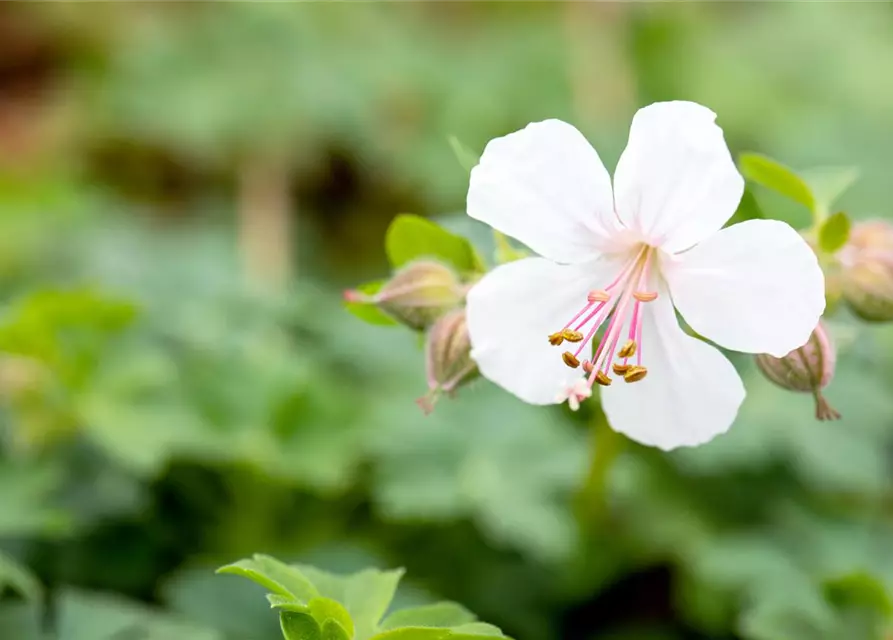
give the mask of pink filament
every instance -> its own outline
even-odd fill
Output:
[[[607,327],[596,349],[592,360],[593,368],[587,383],[592,386],[598,373],[608,374],[621,336],[626,313],[634,293],[645,290],[648,282],[652,256],[651,248],[644,247],[632,260],[627,263],[620,273],[605,289],[609,293],[619,285],[624,286],[619,298],[614,304],[612,300],[600,302],[593,308],[593,302],[589,302],[564,326],[565,330],[585,315],[573,329],[577,331],[592,323],[583,339],[573,355],[578,358],[591,341],[603,323],[610,317]],[[642,301],[634,299],[628,335],[628,340],[634,340],[636,344],[636,362],[641,366],[642,354],[641,344],[642,336]],[[627,363],[628,358],[624,358],[622,362]]]

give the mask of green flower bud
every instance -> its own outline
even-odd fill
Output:
[[[841,251],[839,255],[841,274],[840,279],[843,296],[851,310],[862,319],[871,322],[880,322],[893,321],[893,227],[885,221],[870,221],[856,225],[853,229],[849,242]]]
[[[444,393],[453,394],[457,388],[476,378],[479,374],[476,364],[471,357],[471,345],[464,309],[457,309],[440,318],[432,327],[427,338],[425,352],[428,393],[416,401],[426,414],[432,412],[437,399]]]
[[[833,377],[836,361],[836,351],[824,326],[821,322],[813,332],[806,344],[780,359],[767,354],[756,355],[756,363],[763,374],[771,381],[781,387],[792,391],[813,393],[816,404],[816,418],[820,420],[840,419],[840,414],[832,408],[821,392],[830,382]]]
[[[383,311],[405,325],[416,330],[423,330],[430,326],[440,317],[448,311],[457,307],[464,299],[465,289],[454,271],[441,263],[432,261],[418,261],[407,265],[395,273],[375,294],[369,295],[354,291],[345,292],[345,298],[350,301],[373,303]]]

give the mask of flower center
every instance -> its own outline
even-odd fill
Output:
[[[569,367],[576,368],[581,366],[588,375],[588,384],[590,389],[595,382],[606,387],[612,383],[611,372],[622,377],[625,382],[630,383],[643,379],[647,374],[647,368],[642,365],[642,322],[641,305],[657,299],[657,292],[647,290],[652,264],[656,258],[656,249],[648,245],[642,245],[613,281],[603,289],[588,292],[585,305],[562,329],[548,336],[549,342],[556,347],[564,342],[579,343],[575,351],[564,351],[561,357]],[[593,353],[594,336],[606,322],[606,327]],[[586,349],[593,357],[581,359],[581,355]],[[620,344],[627,324],[626,339]]]

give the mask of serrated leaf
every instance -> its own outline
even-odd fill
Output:
[[[396,320],[384,312],[375,303],[346,299],[343,306],[352,314],[358,318],[370,324],[384,326],[393,326],[399,324]],[[366,283],[356,287],[356,292],[362,294],[371,296],[378,292],[383,285],[385,284],[386,280],[378,280]]]
[[[287,611],[291,611],[299,613],[311,613],[310,607],[300,602],[291,596],[285,596],[273,593],[274,594],[265,594],[271,608]]]
[[[858,180],[860,173],[856,167],[820,167],[799,172],[804,181],[809,185],[818,208],[828,211],[841,196]]]
[[[463,169],[469,172],[479,163],[480,157],[463,144],[456,136],[449,136],[449,143],[456,157]]]
[[[322,640],[351,640],[352,634],[348,634],[347,630],[337,621],[333,619],[327,619],[322,625]]]
[[[470,638],[485,637],[505,637],[501,630],[494,625],[481,622],[473,622],[452,628],[448,638],[458,640],[465,640]]]
[[[763,186],[787,197],[805,206],[811,211],[816,211],[816,201],[810,187],[803,178],[792,169],[768,157],[753,153],[742,153],[739,157],[739,167],[742,174],[746,179]]]
[[[369,637],[374,633],[392,600],[398,584],[404,572],[402,569],[387,571],[368,569],[349,575],[342,576],[323,571],[306,565],[299,565],[301,570],[319,590],[320,595],[333,599],[343,604],[352,619],[357,640],[362,640]]]
[[[475,250],[468,240],[452,233],[437,224],[419,216],[411,214],[399,214],[391,223],[385,236],[385,249],[392,266],[397,268],[416,259],[425,257],[438,258],[453,266],[461,273],[468,273],[482,270],[482,264]]]
[[[451,602],[441,602],[433,604],[399,610],[389,615],[382,624],[382,629],[391,629],[410,626],[450,627],[475,622],[476,616],[459,604]]]
[[[216,573],[238,575],[249,579],[281,596],[290,596],[303,603],[308,602],[319,594],[313,583],[304,576],[299,569],[288,565],[268,556],[257,554],[251,559],[245,559],[218,569]]]
[[[20,594],[27,600],[36,600],[40,599],[42,592],[42,588],[38,580],[28,569],[17,562],[11,557],[0,551],[0,594],[7,586]]]
[[[289,611],[282,611],[280,614],[280,625],[285,640],[322,640],[322,631],[316,620],[309,614],[300,613]]]
[[[433,627],[403,627],[382,632],[372,637],[371,640],[439,640],[450,637],[450,631],[446,629],[442,629]]]
[[[819,230],[819,246],[822,251],[831,254],[835,253],[843,247],[848,241],[851,227],[851,220],[845,212],[838,212],[825,219]]]
[[[345,631],[348,638],[354,637],[354,625],[351,616],[342,604],[337,601],[330,598],[318,597],[313,599],[309,603],[309,609],[314,618],[322,625],[324,638],[326,634],[326,621],[332,621],[337,622],[342,631]]]

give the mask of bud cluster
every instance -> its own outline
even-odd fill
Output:
[[[452,268],[433,260],[420,260],[406,265],[399,270],[372,295],[351,290],[344,294],[348,301],[374,304],[382,311],[410,329],[427,332],[425,352],[428,393],[417,401],[426,413],[431,413],[437,400],[443,393],[453,394],[459,386],[477,377],[477,368],[471,357],[471,346],[466,324],[464,302],[468,286]]]

